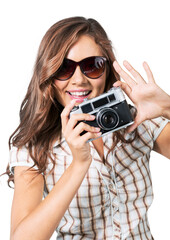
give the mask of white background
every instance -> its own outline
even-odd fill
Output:
[[[82,16],[94,18],[99,21],[105,29],[113,43],[118,61],[122,64],[122,60],[126,59],[146,78],[142,65],[143,60],[148,62],[154,74],[157,83],[168,93],[170,93],[170,78],[169,74],[170,56],[170,8],[169,1],[161,0],[107,0],[103,1],[97,0],[75,0],[68,1],[64,0],[58,1],[31,0],[27,1],[16,0],[14,1],[6,0],[0,3],[0,81],[1,85],[0,102],[0,150],[1,154],[0,163],[0,173],[4,172],[8,159],[8,139],[10,135],[15,129],[19,120],[19,110],[21,102],[26,92],[27,87],[31,77],[34,62],[39,44],[43,36],[49,27],[57,21],[65,17],[78,16]],[[170,161],[156,153],[152,153],[151,158],[151,170],[155,197],[154,202],[149,212],[149,219],[153,236],[158,240],[169,239],[170,231],[169,223],[170,209]],[[12,199],[13,191],[8,188],[6,184],[6,177],[1,177],[0,182],[0,239],[9,239],[10,211]]]

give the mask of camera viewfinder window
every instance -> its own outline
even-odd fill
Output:
[[[111,101],[116,100],[115,96],[116,95],[112,94],[108,96],[109,100]]]
[[[87,113],[92,111],[93,109],[90,103],[89,104],[83,105],[82,108],[83,113]]]
[[[105,98],[103,98],[94,102],[93,101],[93,105],[96,109],[97,108],[104,105],[108,103],[108,100],[106,96]]]

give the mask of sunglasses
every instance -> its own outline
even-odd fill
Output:
[[[61,66],[60,67],[53,76],[56,78],[54,79],[60,80],[62,81],[67,80],[72,77],[75,71],[77,66],[80,66],[81,72],[87,77],[93,79],[99,78],[104,72],[105,68],[105,64],[107,60],[105,57],[97,56],[93,56],[84,59],[78,62],[65,58]]]

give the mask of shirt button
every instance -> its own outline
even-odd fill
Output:
[[[113,184],[109,184],[109,189],[113,189]]]

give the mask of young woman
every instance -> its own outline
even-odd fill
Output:
[[[21,106],[20,115],[20,124],[10,138],[10,160],[8,168],[9,181],[14,181],[14,194],[11,218],[11,240],[40,239],[48,240],[56,229],[58,233],[57,239],[134,239],[153,239],[151,234],[147,217],[147,211],[151,204],[153,199],[152,185],[149,167],[149,159],[150,153],[153,149],[170,159],[170,125],[167,120],[170,116],[170,97],[157,86],[148,65],[144,62],[144,67],[148,77],[148,83],[138,74],[126,60],[124,64],[128,71],[133,75],[133,79],[123,71],[115,59],[111,44],[104,30],[96,20],[79,17],[74,17],[59,21],[48,30],[41,42],[32,78],[26,95]],[[83,120],[92,121],[96,118],[89,114],[75,114],[69,118],[70,112],[74,106],[79,104],[86,98],[91,99],[109,90],[114,85],[115,87],[120,86],[134,103],[137,110],[134,124],[127,131],[123,129],[101,137],[100,128],[96,128],[84,123]],[[92,138],[96,138],[91,143],[86,141]],[[120,82],[120,75],[126,82]],[[135,114],[135,107],[130,110]],[[87,132],[81,135],[83,131]]]

